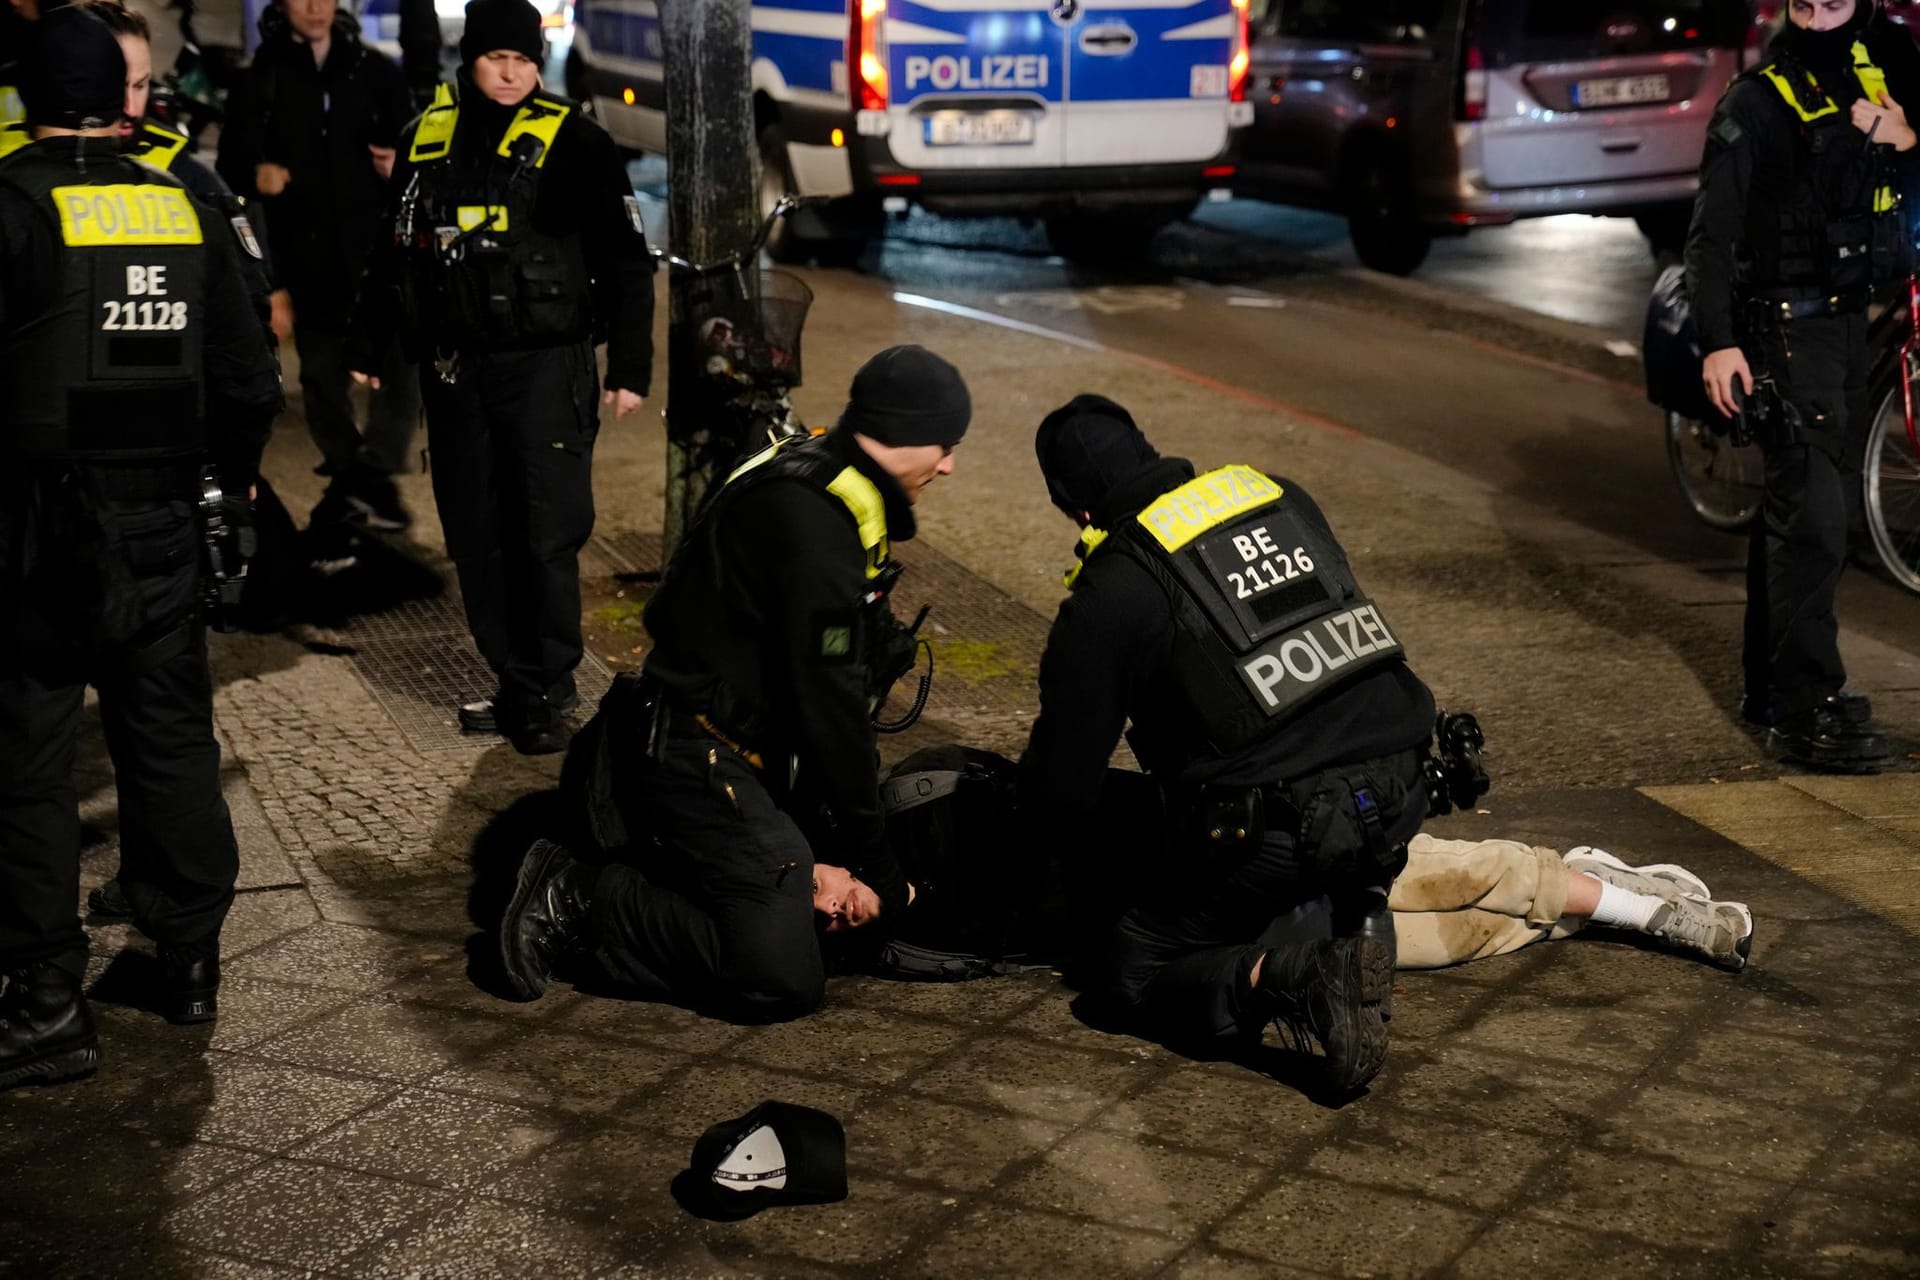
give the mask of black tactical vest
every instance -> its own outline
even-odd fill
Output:
[[[1783,291],[1785,296],[1858,293],[1877,283],[1904,277],[1911,263],[1900,194],[1882,172],[1872,144],[1852,125],[1850,114],[1798,63],[1782,57],[1750,73],[1768,85],[1794,119],[1799,135],[1792,186],[1779,200],[1776,236],[1777,280],[1754,282],[1762,289]],[[1887,88],[1884,73],[1872,63],[1863,44],[1855,43],[1853,72],[1869,98]]]
[[[758,487],[782,479],[797,480],[826,492],[848,510],[864,553],[866,589],[842,637],[825,627],[818,637],[823,662],[861,662],[868,669],[870,713],[877,707],[897,673],[886,670],[898,636],[906,633],[892,613],[889,595],[900,568],[890,555],[884,496],[870,479],[832,453],[822,438],[782,440],[751,456],[736,467],[702,511],[645,613],[649,629],[658,635],[670,617],[678,649],[733,625],[725,609],[726,593],[735,590],[715,546],[715,531],[729,508]],[[647,672],[661,678],[677,696],[683,710],[708,712],[720,725],[754,746],[767,741],[766,726],[759,722],[762,707],[740,705],[725,670],[707,671],[703,689],[690,688],[689,673],[667,672],[651,661]],[[727,647],[718,644],[706,652],[711,657]],[[668,662],[688,655],[668,654]]]
[[[174,174],[179,160],[189,152],[190,140],[186,135],[156,122],[144,120],[125,154],[143,164],[165,173]],[[216,196],[202,187],[199,197],[216,212],[225,217],[241,252],[254,261],[264,260],[263,252],[241,199],[224,190]]]
[[[1343,549],[1315,523],[1295,514],[1279,484],[1253,467],[1231,465],[1202,475],[1156,498],[1110,533],[1088,529],[1089,554],[1125,554],[1145,566],[1167,588],[1176,617],[1173,678],[1190,712],[1185,730],[1162,725],[1161,733],[1190,734],[1195,741],[1155,742],[1136,725],[1135,748],[1161,763],[1201,754],[1234,754],[1305,711],[1316,699],[1362,674],[1403,659],[1403,649],[1374,604],[1360,594]]]
[[[46,209],[60,237],[60,292],[40,318],[0,334],[0,448],[30,457],[103,462],[156,461],[193,455],[203,447],[202,350],[204,337],[205,257],[202,222],[195,206],[178,182],[122,157],[90,156],[84,170],[72,164],[70,138],[20,149],[0,164],[0,179]]]
[[[407,259],[402,283],[406,328],[414,344],[473,349],[579,340],[591,332],[590,278],[579,236],[550,236],[534,228],[533,213],[545,165],[561,125],[575,107],[564,99],[537,90],[521,104],[497,148],[480,163],[453,157],[460,108],[454,87],[443,83],[417,125],[409,153],[414,170],[393,232]]]

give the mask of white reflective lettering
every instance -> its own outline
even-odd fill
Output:
[[[1289,674],[1303,683],[1313,683],[1323,674],[1323,666],[1316,650],[1298,636],[1280,645],[1279,656]],[[1303,655],[1311,662],[1304,669],[1295,662],[1296,655]]]
[[[1253,538],[1260,551],[1268,555],[1276,554],[1279,549],[1269,536],[1267,527],[1263,526],[1253,532]]]
[[[1243,535],[1234,535],[1231,541],[1244,562],[1251,562],[1257,557],[1258,553],[1251,539]]]
[[[1284,679],[1283,667],[1279,660],[1268,654],[1260,654],[1245,665],[1244,670],[1251,679],[1260,695],[1270,707],[1277,707],[1280,701],[1273,691]]]
[[[1305,634],[1305,638],[1316,652],[1327,672],[1335,671],[1351,662],[1352,658],[1347,656],[1335,657],[1330,655],[1315,632],[1310,631]]]

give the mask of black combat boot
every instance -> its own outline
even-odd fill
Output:
[[[1847,690],[1842,690],[1825,698],[1820,705],[1835,712],[1849,726],[1864,726],[1872,719],[1872,703],[1866,695]],[[1748,723],[1763,727],[1771,727],[1777,719],[1768,700],[1750,693],[1742,696],[1739,713]]]
[[[1841,711],[1825,703],[1812,710],[1780,720],[1769,732],[1769,748],[1786,761],[1820,769],[1851,773],[1875,773],[1887,763],[1889,753],[1884,737],[1867,726],[1849,724]]]
[[[584,951],[586,927],[597,868],[576,862],[564,848],[553,841],[537,840],[522,860],[517,886],[501,924],[500,946],[507,982],[515,997],[526,1002],[541,998],[554,971]]]
[[[48,1084],[90,1076],[101,1062],[95,1027],[78,979],[56,966],[42,962],[10,973],[4,996],[0,996],[0,1091],[27,1083]]]
[[[220,980],[219,948],[217,940],[180,946],[161,945],[158,950],[162,973],[161,1011],[170,1023],[181,1025],[209,1022],[218,1017],[217,992]]]
[[[1324,1048],[1326,1083],[1335,1093],[1348,1093],[1367,1085],[1384,1064],[1388,1046],[1386,1026],[1392,983],[1394,947],[1389,916],[1384,938],[1377,929],[1319,942],[1292,944],[1267,952],[1257,989],[1272,1001],[1276,1026],[1295,1048],[1310,1052],[1309,1037]]]
[[[87,901],[90,921],[103,923],[130,920],[134,914],[117,875],[90,892]]]

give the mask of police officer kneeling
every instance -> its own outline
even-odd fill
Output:
[[[498,680],[495,697],[458,709],[468,732],[505,734],[522,753],[551,753],[565,748],[564,716],[576,703],[574,671],[582,657],[577,554],[594,527],[591,462],[597,427],[595,342],[609,346],[604,403],[620,418],[640,408],[651,378],[652,262],[624,164],[607,133],[569,101],[539,89],[538,64],[544,53],[539,13],[527,0],[471,0],[461,45],[464,68],[405,134],[391,182],[396,201],[391,242],[376,253],[363,286],[351,356],[359,381],[372,381],[398,309],[404,319],[409,353],[420,358],[435,497],[476,645]]]
[[[232,899],[239,855],[221,788],[204,633],[196,616],[201,538],[193,512],[209,457],[231,491],[248,490],[280,395],[277,369],[250,306],[231,238],[175,181],[118,153],[125,64],[112,32],[82,8],[55,10],[39,23],[21,87],[33,140],[0,162],[0,973],[0,1087],[90,1075],[100,1060],[93,1024],[80,988],[89,944],[78,917],[80,835],[73,770],[85,685],[95,684],[120,801],[121,877],[138,926],[159,944],[163,1013],[178,1023],[214,1018],[220,929]]]
[[[1860,492],[1869,398],[1867,311],[1875,283],[1906,276],[1912,253],[1894,154],[1911,152],[1917,138],[1889,87],[1882,59],[1901,94],[1920,93],[1912,44],[1905,31],[1874,25],[1872,0],[1791,0],[1767,62],[1737,79],[1724,94],[1710,128],[1687,250],[1688,281],[1708,395],[1719,412],[1734,417],[1742,399],[1765,458],[1764,497],[1749,545],[1742,714],[1752,723],[1771,726],[1770,745],[1785,759],[1826,768],[1869,773],[1887,756],[1886,740],[1871,729],[1868,699],[1845,690],[1834,603]]]
[[[653,644],[644,669],[650,708],[629,718],[631,767],[618,779],[635,836],[630,865],[576,863],[555,845],[537,845],[525,861],[502,931],[503,959],[511,987],[524,1000],[541,995],[554,968],[586,965],[649,998],[685,1002],[740,1021],[776,1021],[811,1013],[824,997],[824,960],[815,927],[856,928],[900,917],[914,893],[888,844],[880,802],[875,712],[891,683],[913,662],[914,642],[892,615],[888,592],[900,569],[889,548],[915,535],[914,504],[925,487],[953,470],[952,453],[971,417],[968,389],[952,365],[917,346],[883,350],[861,367],[838,425],[823,438],[775,444],[741,464],[714,495],[677,551],[644,616]]]
[[[1394,949],[1386,895],[1429,808],[1422,749],[1436,720],[1432,695],[1410,670],[1387,618],[1361,591],[1319,507],[1297,484],[1236,464],[1198,476],[1187,460],[1160,457],[1123,407],[1099,395],[1082,395],[1046,417],[1035,446],[1052,501],[1082,527],[1081,557],[1041,657],[1040,712],[1021,762],[1019,806],[1038,836],[1067,859],[1072,883],[1092,886],[1118,879],[1101,868],[1148,866],[1142,885],[1121,883],[1087,943],[1097,987],[1157,1032],[1177,1038],[1257,1036],[1274,1019],[1306,1050],[1304,1030],[1325,1048],[1327,1083],[1343,1092],[1365,1084],[1383,1065]],[[1109,758],[1129,721],[1128,743],[1163,795],[1165,830],[1111,830],[1098,802]]]

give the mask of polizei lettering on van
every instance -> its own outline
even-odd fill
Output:
[[[1281,716],[1301,702],[1367,668],[1401,657],[1404,652],[1371,602],[1360,602],[1345,610],[1312,621],[1277,636],[1241,660],[1238,667],[1245,683],[1269,718]]]
[[[923,83],[937,90],[1012,89],[1038,89],[1047,87],[1049,80],[1049,59],[1047,55],[1024,54],[1020,55],[970,55],[910,56],[905,59],[905,87],[910,90]]]

